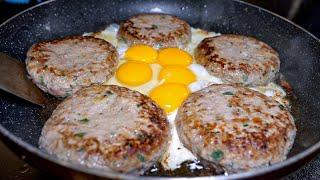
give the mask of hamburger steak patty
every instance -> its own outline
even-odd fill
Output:
[[[251,85],[255,86],[267,84],[273,80],[280,67],[280,62],[278,54],[276,51],[266,44],[254,38],[244,36],[227,34],[215,37],[206,38],[200,42],[195,51],[195,58],[196,62],[204,66],[210,74],[218,77],[228,83],[240,83],[246,85]]]
[[[94,85],[80,90],[70,97],[65,100],[59,105],[45,124],[40,137],[39,144],[40,148],[44,149],[50,154],[56,155],[59,159],[69,161],[76,164],[80,164],[92,168],[99,168],[105,170],[110,170],[127,173],[141,173],[157,161],[167,147],[167,143],[170,137],[169,125],[164,112],[158,105],[148,97],[135,91],[123,87],[111,85],[107,86],[103,85]]]
[[[177,130],[180,138],[184,145],[194,153],[205,160],[222,166],[230,173],[245,171],[256,168],[273,164],[281,161],[285,159],[287,154],[292,147],[296,133],[296,129],[293,118],[287,109],[276,101],[258,92],[236,85],[212,85],[204,89],[191,94],[179,109],[176,119]]]
[[[99,39],[94,38],[92,37],[74,36],[72,37],[68,37],[61,39],[37,43],[30,48],[27,54],[26,64],[27,70],[34,83],[42,90],[51,94],[57,97],[65,97],[70,95],[83,87],[89,86],[93,84],[102,84],[112,76],[118,63],[118,55],[115,48],[109,42]]]
[[[190,42],[191,38],[191,29],[188,23],[174,16],[163,14],[141,14],[132,17],[121,24],[118,33],[118,38],[126,42],[131,45],[134,44],[146,44],[152,46],[156,48],[171,47],[179,47],[183,48]]]

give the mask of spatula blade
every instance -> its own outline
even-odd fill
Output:
[[[5,54],[0,52],[0,89],[15,95],[26,100],[38,105],[43,106],[47,100],[41,90],[37,88],[35,84],[27,77],[26,71],[24,63],[21,62]]]

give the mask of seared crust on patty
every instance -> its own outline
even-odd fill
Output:
[[[186,22],[174,16],[165,14],[141,14],[134,16],[120,24],[120,28],[118,32],[118,39],[126,41],[129,45],[136,44],[146,44],[152,46],[156,48],[173,47],[178,47],[182,48],[186,46],[190,42],[191,38],[191,30],[190,25]]]
[[[103,85],[94,85],[80,90],[60,104],[46,123],[42,131],[39,143],[40,148],[44,149],[49,153],[55,155],[62,160],[71,161],[72,163],[84,165],[91,168],[98,168],[106,170],[111,170],[128,173],[140,173],[148,168],[158,160],[166,148],[170,137],[169,126],[164,111],[154,102],[148,97],[135,91],[123,87],[111,85],[107,86]]]
[[[115,48],[108,42],[101,39],[94,38],[94,37],[73,36],[60,39],[37,43],[30,48],[27,54],[26,64],[27,70],[34,83],[45,92],[47,92],[57,97],[65,97],[70,95],[83,87],[89,86],[93,84],[99,84],[103,83],[113,75],[118,62],[118,55]]]
[[[195,154],[208,161],[222,166],[230,173],[245,171],[256,168],[273,164],[281,161],[285,159],[287,154],[292,147],[296,133],[296,129],[293,118],[287,109],[276,101],[258,92],[236,85],[212,85],[204,89],[191,94],[179,109],[176,119],[177,130],[180,138],[184,145]]]
[[[254,86],[267,84],[273,80],[280,67],[280,62],[278,54],[276,51],[266,44],[254,38],[238,35],[225,34],[220,36],[205,38],[197,47],[195,51],[195,58],[196,62],[204,66],[210,74],[218,77],[228,83],[238,83],[246,85],[252,85]]]

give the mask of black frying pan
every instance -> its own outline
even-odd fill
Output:
[[[257,7],[239,1],[213,0],[186,1],[178,0],[174,1],[154,0],[141,1],[137,0],[106,1],[102,0],[85,0],[79,1],[62,0],[47,2],[23,12],[0,25],[0,51],[8,54],[23,61],[27,50],[32,44],[40,41],[57,38],[69,35],[80,35],[84,32],[96,31],[113,22],[118,22],[138,13],[160,10],[164,13],[174,14],[188,21],[192,26],[223,33],[232,33],[253,36],[269,44],[279,52],[281,60],[281,72],[287,81],[292,85],[294,94],[293,109],[296,120],[298,131],[294,146],[286,161],[266,168],[262,168],[253,172],[242,173],[229,176],[231,178],[247,178],[272,176],[277,177],[282,176],[297,169],[319,152],[320,144],[320,41],[305,30],[278,16]],[[20,155],[26,155],[26,160],[37,167],[57,175],[62,175],[66,177],[78,177],[79,172],[98,177],[121,178],[134,178],[134,176],[82,168],[58,161],[37,148],[39,135],[44,122],[41,108],[21,100],[1,91],[0,96],[0,132],[2,140],[15,152]],[[218,176],[219,179],[225,176]]]

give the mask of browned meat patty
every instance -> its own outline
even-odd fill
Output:
[[[210,74],[218,77],[227,83],[239,83],[245,85],[265,85],[273,80],[280,67],[280,62],[278,53],[266,44],[256,39],[255,38],[237,35],[221,35],[221,36],[205,38],[197,47],[195,51],[195,58],[196,62],[204,66]]]
[[[163,14],[141,14],[134,16],[120,24],[120,28],[118,32],[118,38],[126,42],[131,45],[134,44],[146,44],[152,46],[156,48],[169,47],[179,47],[183,48],[190,42],[191,38],[191,29],[188,23],[174,16]]]
[[[129,173],[141,173],[157,161],[167,147],[167,143],[170,137],[169,126],[164,111],[157,106],[150,98],[135,91],[119,86],[114,86],[94,85],[80,90],[73,95],[62,102],[54,111],[52,115],[43,128],[39,142],[39,146],[60,159],[92,168]]]
[[[115,72],[118,61],[118,55],[115,49],[109,42],[91,37],[74,36],[72,37],[68,37],[61,39],[37,43],[30,48],[27,54],[26,64],[27,70],[34,83],[42,90],[51,94],[57,97],[65,97],[70,95],[83,87],[86,87],[93,84],[101,84],[108,80]]]
[[[191,94],[179,109],[176,119],[177,130],[182,143],[195,154],[208,161],[222,166],[230,173],[246,171],[256,168],[270,165],[285,160],[287,155],[293,144],[296,133],[296,129],[293,118],[286,108],[274,100],[258,92],[236,85],[212,85],[204,89]]]

